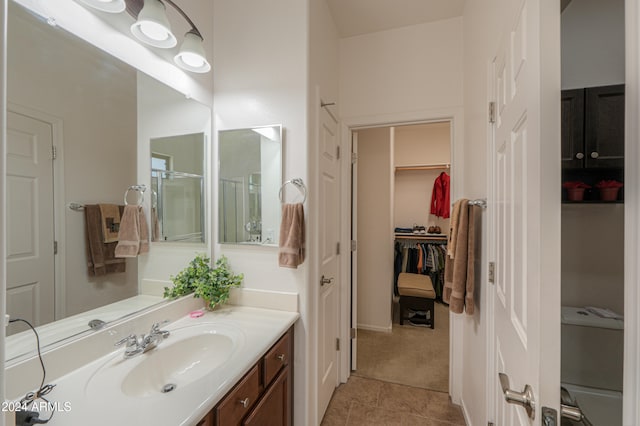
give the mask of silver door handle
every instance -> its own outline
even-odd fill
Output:
[[[590,158],[597,159],[599,157],[599,153],[594,151],[595,152],[591,152],[590,156],[592,157]]]
[[[576,401],[564,387],[561,387],[561,397],[560,414],[561,418],[566,418],[576,422],[580,422],[584,426],[592,426],[592,424],[586,417],[578,405]]]
[[[576,158],[581,160],[582,159],[584,158],[584,154],[581,152],[580,152],[576,154]]]
[[[321,286],[324,286],[326,284],[330,284],[333,280],[334,279],[333,277],[329,278],[325,278],[325,277],[323,274],[320,281]]]
[[[530,385],[526,384],[523,392],[514,391],[510,389],[509,380],[508,376],[503,373],[499,373],[500,384],[505,397],[506,402],[513,404],[524,406],[528,415],[531,420],[535,420],[535,401],[533,391]]]

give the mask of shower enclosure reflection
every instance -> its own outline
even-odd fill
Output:
[[[219,176],[219,243],[256,244],[268,245],[276,244],[276,237],[279,233],[280,209],[278,194],[282,179],[281,142],[281,125],[220,131],[219,138],[220,171]]]
[[[194,242],[200,243],[204,241],[204,153],[205,137],[204,133],[191,134],[151,139],[151,180],[152,194],[151,225],[153,241]]]

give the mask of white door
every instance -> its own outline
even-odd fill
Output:
[[[339,382],[339,355],[337,346],[339,317],[339,291],[340,265],[338,251],[338,243],[340,239],[340,207],[339,203],[340,183],[340,171],[338,155],[338,145],[337,122],[321,107],[319,143],[320,167],[319,171],[320,181],[319,185],[320,253],[320,264],[318,280],[312,284],[320,286],[318,309],[319,320],[318,329],[318,376],[319,380],[318,403],[318,425],[322,418],[334,391]]]
[[[557,409],[559,405],[559,388],[560,272],[559,268],[560,222],[560,154],[559,113],[556,121],[542,106],[554,102],[541,78],[540,37],[541,20],[540,5],[545,0],[524,0],[520,5],[493,62],[495,99],[495,123],[492,150],[493,171],[492,184],[493,229],[489,232],[495,266],[495,284],[491,290],[494,313],[493,324],[495,373],[492,378],[495,406],[495,425],[512,426],[545,424],[540,417],[542,405]],[[515,403],[507,404],[506,395],[534,400],[529,409]],[[558,131],[555,140],[548,140],[545,136],[554,125]],[[528,395],[505,394],[506,389],[520,393],[530,390]]]
[[[18,317],[30,321],[34,326],[54,321],[54,224],[53,191],[52,132],[52,125],[27,116],[8,111],[7,116],[7,264],[7,313],[13,317]]]
[[[357,164],[358,142],[358,133],[354,131],[351,132],[352,144],[351,151],[352,155],[351,176],[351,241],[357,241],[357,220],[358,214],[357,205],[358,169]],[[357,330],[357,277],[357,251],[351,251],[351,328]],[[355,333],[351,339],[351,370],[355,371],[357,368],[357,333]]]

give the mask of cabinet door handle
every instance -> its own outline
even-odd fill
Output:
[[[250,399],[247,396],[247,398],[240,400],[239,399],[239,403],[244,407],[242,408],[248,408]]]
[[[584,154],[582,152],[578,152],[576,155],[576,158],[580,160],[584,158]]]
[[[591,152],[590,156],[592,157],[590,158],[597,159],[599,157],[599,153],[594,151],[595,152]]]
[[[279,361],[284,362],[285,358],[285,355],[284,354],[280,354],[275,357],[279,360]]]

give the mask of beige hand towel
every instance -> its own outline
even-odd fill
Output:
[[[450,311],[457,313],[462,313],[464,309],[465,298],[467,279],[467,264],[469,227],[468,200],[465,199],[455,203],[454,207],[459,204],[459,213],[455,227],[452,226],[452,233],[455,233],[455,248],[453,256],[447,255],[445,265],[445,283],[443,291],[443,300],[448,303]]]
[[[290,268],[294,268],[303,263],[305,255],[305,234],[304,209],[302,203],[284,204],[282,207],[282,214],[279,239],[279,266]]]
[[[115,257],[135,257],[139,254],[143,254],[149,252],[149,231],[144,211],[141,206],[135,205],[126,205],[122,216],[119,235],[119,241],[115,251]]]
[[[120,223],[120,213],[119,206],[112,204],[99,204],[100,213],[101,213],[102,241],[106,243],[118,241],[118,235]]]
[[[451,215],[449,236],[449,240],[447,246],[447,253],[449,257],[454,258],[457,241],[458,223],[461,207],[463,202],[469,203],[467,199],[462,199],[455,202],[452,209]]]
[[[480,207],[468,205],[468,200],[462,200],[456,228],[456,241],[454,257],[447,255],[445,265],[445,283],[443,293],[443,300],[448,303],[450,311],[457,313],[465,312],[469,315],[473,315],[475,308],[474,294],[475,290],[475,264],[477,260],[481,242]]]

